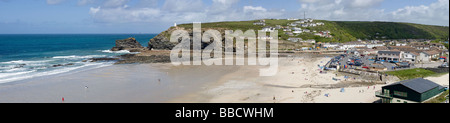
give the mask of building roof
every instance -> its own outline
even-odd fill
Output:
[[[398,55],[402,52],[400,51],[378,51],[378,54],[394,54]]]
[[[431,51],[425,51],[423,52],[429,55],[433,55],[440,54],[440,52],[438,51],[433,50]]]
[[[416,79],[406,80],[391,84],[387,86],[398,85],[402,85],[411,89],[419,93],[423,93],[437,87],[442,88],[441,86],[429,80],[427,80],[422,78],[418,78]]]
[[[389,49],[385,46],[377,46],[379,47],[374,47],[371,49],[382,50],[387,50]]]

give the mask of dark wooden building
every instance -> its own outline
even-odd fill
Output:
[[[381,98],[383,103],[421,103],[444,92],[445,88],[431,81],[423,79],[424,78],[416,78],[418,79],[414,79],[397,82],[383,87],[381,91],[376,92],[376,96]]]

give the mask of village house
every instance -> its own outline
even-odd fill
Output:
[[[440,50],[432,50],[428,51],[424,51],[427,53],[432,56],[430,57],[433,59],[439,59],[442,53]]]
[[[304,28],[303,32],[309,33],[310,31],[311,30],[305,29]]]
[[[407,52],[413,52],[417,51],[417,49],[409,46],[388,46],[390,47],[386,47],[390,50],[397,50]]]
[[[331,48],[335,49],[335,48],[339,47],[340,44],[338,43],[326,43],[321,45],[323,46],[321,47],[326,48]]]
[[[381,61],[390,62],[400,62],[401,58],[402,58],[403,52],[401,51],[378,51],[377,60]]]
[[[385,46],[379,46],[377,47],[373,47],[372,49],[380,51],[385,50],[390,50]]]
[[[343,44],[339,49],[342,50],[347,50],[352,49],[356,47],[366,47],[366,45],[360,42],[354,41],[352,42],[348,42]]]
[[[418,50],[430,50],[430,46],[428,45],[411,45],[411,47],[413,47],[417,49]]]
[[[261,30],[259,31],[266,32],[274,32],[275,30],[275,28],[271,27],[265,27]]]
[[[266,25],[265,20],[259,20],[258,22],[254,22],[253,25],[257,25],[264,26]]]
[[[434,50],[430,51],[424,51],[420,52],[420,54],[418,60],[420,60],[421,63],[425,63],[430,62],[433,60],[435,60],[439,59],[441,52]]]
[[[436,47],[440,49],[446,49],[446,48],[443,44],[437,43],[430,43],[430,45],[429,43],[430,47]]]
[[[402,61],[406,61],[410,63],[416,63],[417,61],[417,57],[419,54],[418,53],[410,52],[405,52],[404,54],[403,52]]]
[[[301,40],[298,42],[310,44],[315,44],[317,42],[313,39],[308,39],[310,40]]]
[[[371,49],[375,47],[376,47],[384,46],[384,44],[380,43],[368,43],[370,44],[366,44],[366,47]]]
[[[381,99],[382,103],[422,103],[437,96],[443,92],[445,91],[445,87],[441,86],[440,85],[433,82],[432,81],[421,78],[417,78],[417,79],[406,80],[398,82],[382,87],[382,90],[376,92],[376,97],[382,98]]]
[[[320,26],[326,25],[322,22],[316,23],[319,27]]]
[[[294,42],[298,42],[304,40],[301,38],[289,38],[288,41]]]
[[[257,25],[264,26],[267,24],[264,22],[254,22],[253,25]]]

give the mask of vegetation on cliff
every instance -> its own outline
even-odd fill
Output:
[[[300,27],[304,30],[305,29],[313,31],[329,31],[332,38],[322,37],[316,35],[312,32],[308,33],[303,33],[295,36],[289,35],[281,29],[278,29],[280,40],[286,40],[290,38],[301,38],[304,40],[313,39],[319,42],[335,42],[342,43],[351,41],[355,41],[359,39],[364,40],[378,40],[401,39],[429,39],[448,40],[449,34],[449,27],[443,26],[436,26],[406,23],[390,22],[367,22],[345,21],[336,21],[314,20],[314,23],[325,23],[321,26],[309,27]],[[289,20],[265,19],[265,25],[254,25],[255,22],[259,22],[261,20],[244,21],[222,22],[202,23],[202,30],[205,31],[208,29],[215,29],[220,31],[229,30],[240,30],[244,31],[251,30],[260,30],[265,27],[288,26],[288,24],[296,22],[296,20]],[[173,44],[167,43],[162,43],[164,46],[159,47],[157,42],[163,41],[164,42],[168,40],[172,31],[176,29],[185,29],[192,32],[193,24],[180,24],[165,31],[150,41],[149,46],[156,49],[161,48],[168,49],[167,46],[173,46]]]

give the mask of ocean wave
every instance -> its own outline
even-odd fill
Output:
[[[102,57],[106,57],[106,55],[93,55],[81,56],[71,55],[69,56],[55,56],[52,58],[57,59],[82,59],[93,58]]]
[[[15,76],[22,75],[34,72],[36,72],[36,70],[33,70],[31,71],[17,72],[13,73],[0,73],[0,80],[4,78],[12,77]]]
[[[101,50],[101,52],[108,53],[120,54],[124,54],[131,53],[130,51],[126,50],[115,51],[107,50]]]
[[[34,78],[39,77],[47,76],[65,73],[81,69],[82,68],[95,69],[112,65],[112,63],[85,63],[85,64],[81,66],[71,67],[63,67],[61,68],[48,71],[42,71],[36,72],[37,70],[28,71],[24,72],[8,73],[0,73],[0,83],[5,83],[17,81]]]
[[[1,62],[1,64],[27,64],[40,63],[44,63],[53,61],[55,60],[45,60],[31,61],[17,60],[15,61]]]
[[[1,72],[5,73],[9,73],[13,72],[24,71],[28,69],[26,68],[12,68],[10,69],[4,70]]]

